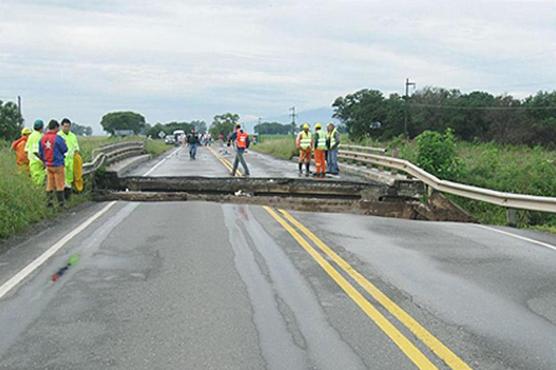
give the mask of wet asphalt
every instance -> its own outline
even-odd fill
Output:
[[[322,269],[262,207],[194,202],[158,203],[117,203],[0,301],[0,369],[413,369],[413,363],[353,302]],[[469,224],[424,222],[340,214],[292,212],[294,216],[474,369],[555,369],[556,363],[556,251]],[[9,247],[0,256],[0,285],[66,234],[105,205],[93,204]],[[169,156],[151,172],[151,176],[227,176],[227,169],[209,152],[202,148],[194,162],[181,150]],[[247,160],[254,176],[297,176],[295,163],[273,160],[260,154],[248,153]],[[448,367],[369,296],[365,296],[440,369]],[[80,258],[56,283],[50,278],[72,255]],[[554,236],[528,232],[526,236],[556,245]],[[130,173],[141,176],[159,162],[155,159]]]

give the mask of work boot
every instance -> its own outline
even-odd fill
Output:
[[[301,163],[298,164],[299,170],[299,175],[302,175],[303,170],[302,172],[302,170],[303,164]]]
[[[68,187],[64,188],[64,195],[65,201],[69,201],[72,193],[72,189]]]
[[[64,191],[56,191],[56,196],[58,203],[59,207],[61,207],[61,208],[65,206],[64,195]]]

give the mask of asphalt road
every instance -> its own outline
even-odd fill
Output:
[[[501,229],[487,229],[471,224],[435,223],[352,215],[291,212],[252,206],[191,202],[167,203],[114,203],[91,205],[70,214],[31,237],[4,250],[0,257],[0,369],[410,369],[415,368],[556,369],[556,258],[556,239],[550,235]],[[167,176],[193,175],[226,176],[228,172],[224,164],[204,148],[192,162],[185,152],[177,152],[132,171],[134,175]],[[295,164],[252,153],[247,158],[254,176],[297,176]],[[60,249],[28,275],[16,274],[53,246]],[[73,256],[80,257],[55,283],[50,277]],[[22,279],[11,290],[1,291],[16,276]],[[498,232],[499,230],[537,240],[540,244]],[[76,233],[70,240],[59,242],[67,233]]]

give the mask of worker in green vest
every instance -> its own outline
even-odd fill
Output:
[[[299,173],[301,176],[302,172],[303,164],[305,164],[306,172],[306,176],[310,176],[310,165],[313,142],[312,139],[312,135],[310,131],[310,127],[308,123],[305,123],[302,128],[302,131],[298,135],[296,141],[296,146],[299,150]]]
[[[29,168],[32,181],[37,185],[40,186],[44,184],[46,173],[45,167],[39,155],[39,143],[43,135],[44,122],[40,119],[37,119],[34,123],[33,128],[33,132],[29,136],[25,148],[29,162]]]
[[[72,192],[72,186],[74,179],[74,157],[75,153],[79,152],[79,146],[77,137],[71,130],[71,122],[68,118],[64,118],[61,123],[62,123],[62,130],[57,134],[65,140],[66,145],[68,149],[65,155],[64,168],[65,166],[65,180],[64,197],[68,201]]]
[[[316,170],[315,171],[315,177],[325,177],[326,171],[326,164],[327,136],[322,127],[320,123],[316,123],[313,138],[314,136],[314,157]]]

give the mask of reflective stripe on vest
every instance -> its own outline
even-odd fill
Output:
[[[315,137],[316,135],[318,137],[317,142],[317,149],[321,150],[325,150],[327,149],[326,144],[326,135],[324,135],[319,131],[315,133]]]
[[[305,133],[303,130],[300,134],[300,148],[302,149],[306,149],[310,148],[311,144],[312,134],[309,132]]]
[[[327,135],[327,136],[330,141],[330,148],[334,147],[334,146],[336,143],[336,138],[335,140],[336,132],[336,128],[334,128],[332,132],[328,132]]]
[[[237,132],[236,145],[237,148],[244,149],[247,147],[247,142],[248,134],[244,132]]]

